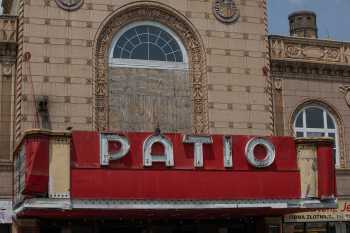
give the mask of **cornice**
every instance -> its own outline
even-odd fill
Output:
[[[347,169],[336,169],[336,175],[339,176],[350,176],[350,168],[345,168]]]
[[[291,36],[273,35],[269,35],[269,41],[276,40],[282,40],[287,42],[300,43],[307,45],[326,46],[333,46],[337,47],[346,46],[350,46],[350,41],[340,41],[329,39],[310,38],[302,37]]]
[[[350,66],[334,64],[322,63],[311,62],[293,61],[281,59],[275,59],[271,61],[271,73],[274,78],[295,79],[303,79],[323,81],[350,83]]]
[[[341,70],[345,71],[350,70],[350,42],[343,42],[327,40],[322,40],[309,38],[274,36],[270,36],[269,40],[271,63],[279,63],[302,63],[302,66],[311,66],[313,67],[318,66],[321,68],[326,66],[328,70]]]

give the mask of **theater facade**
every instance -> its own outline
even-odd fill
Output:
[[[182,232],[217,232],[221,233],[246,232],[285,232],[291,229],[286,223],[285,215],[308,211],[337,208],[337,182],[345,186],[344,180],[336,180],[336,168],[347,167],[347,149],[338,150],[348,142],[337,130],[340,125],[332,113],[323,110],[322,115],[327,127],[321,134],[307,134],[307,125],[287,132],[280,131],[281,115],[275,115],[284,106],[276,104],[276,81],[270,71],[271,45],[267,33],[266,0],[211,0],[142,1],[80,0],[3,0],[4,15],[1,19],[3,30],[1,41],[1,126],[0,149],[1,197],[7,204],[0,208],[3,232],[26,233]]]

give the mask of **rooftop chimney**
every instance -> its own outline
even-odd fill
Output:
[[[288,20],[289,18],[290,34],[291,36],[300,37],[314,38],[318,38],[316,15],[314,12],[310,11],[298,11],[289,15]]]

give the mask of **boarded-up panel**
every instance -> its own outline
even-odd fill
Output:
[[[49,196],[52,198],[69,198],[70,196],[69,192],[70,188],[70,142],[69,138],[61,137],[54,137],[50,139],[49,166]]]
[[[142,69],[144,68],[111,68],[109,76],[109,125],[110,129],[125,131],[154,131],[158,126],[164,132],[178,132],[187,133],[191,132],[192,118],[191,83],[186,70]]]
[[[301,193],[303,198],[312,197],[317,197],[317,168],[316,147],[313,145],[299,145],[298,148],[298,166],[300,171],[301,179]]]

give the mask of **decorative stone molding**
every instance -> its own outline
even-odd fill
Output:
[[[325,63],[330,63],[335,64],[350,65],[350,43],[322,40],[320,40],[305,38],[285,37],[279,36],[270,36],[270,41],[271,59],[285,59],[298,60],[318,62]]]
[[[104,131],[109,129],[108,108],[108,93],[107,89],[108,77],[108,57],[109,47],[115,34],[124,26],[133,22],[147,20],[152,21],[156,21],[168,27],[178,34],[189,54],[189,74],[192,85],[192,102],[193,108],[192,115],[193,119],[192,122],[193,133],[198,134],[203,134],[208,133],[209,129],[207,103],[207,85],[206,68],[205,51],[202,45],[203,44],[199,33],[195,30],[190,22],[173,8],[168,7],[163,4],[152,2],[139,2],[125,6],[118,10],[108,18],[103,23],[99,30],[95,44],[95,59],[94,102],[94,126],[99,131]]]
[[[212,9],[213,7],[213,13],[216,18],[220,21],[224,23],[232,23],[236,21],[239,18],[240,14],[235,2],[235,0],[213,0],[213,4]]]
[[[83,5],[84,1],[85,0],[55,0],[57,5],[61,8],[68,11],[73,11],[78,9]]]
[[[12,66],[14,65],[7,63],[3,64],[2,65],[2,75],[5,76],[9,77],[12,76]]]
[[[279,77],[283,79],[295,79],[328,81],[336,81],[344,83],[350,83],[350,65],[341,65],[330,63],[317,63],[300,60],[299,61],[284,59],[279,59],[277,60],[272,60],[271,65],[271,72],[274,77]]]
[[[277,78],[275,79],[274,80],[274,86],[276,90],[282,90],[282,79],[278,78]]]
[[[344,94],[344,97],[346,102],[349,106],[350,108],[350,85],[343,85],[339,87],[339,91]]]
[[[11,42],[16,43],[17,29],[17,17],[15,16],[2,16],[4,15],[0,16],[0,42],[5,43],[9,43]]]

